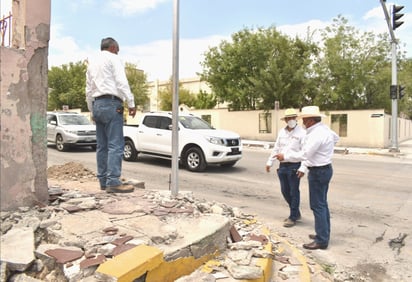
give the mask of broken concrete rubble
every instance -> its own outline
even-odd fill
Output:
[[[156,246],[164,252],[164,260],[169,261],[188,256],[199,258],[208,253],[213,253],[217,250],[224,253],[227,242],[231,242],[229,228],[235,228],[243,233],[252,230],[259,233],[260,224],[255,224],[254,228],[242,221],[253,222],[253,216],[243,215],[237,210],[237,219],[231,209],[223,204],[207,202],[195,199],[190,192],[183,192],[175,199],[170,199],[169,191],[155,191],[139,190],[128,195],[108,194],[100,191],[94,194],[67,190],[52,186],[54,198],[48,207],[22,208],[14,212],[1,212],[1,230],[2,234],[1,259],[3,268],[7,269],[7,279],[39,279],[43,281],[81,281],[94,276],[98,266],[122,253],[142,244]],[[250,266],[244,261],[237,263],[236,259],[230,262],[230,267],[224,264],[225,259],[222,257],[221,271],[246,279],[257,276],[259,266],[251,265],[248,269],[243,266]],[[252,262],[253,248],[262,248],[262,243],[258,241],[240,242],[231,244],[245,244],[237,248]],[[217,232],[206,240],[196,238],[196,233],[213,230],[213,222],[223,226],[223,233]],[[19,249],[19,252],[9,252],[12,245],[14,249]],[[24,243],[17,234],[24,234]],[[22,242],[28,246],[20,251]],[[202,218],[209,218],[209,220],[202,222]],[[22,258],[12,256],[18,253]],[[189,240],[192,245],[186,245]]]

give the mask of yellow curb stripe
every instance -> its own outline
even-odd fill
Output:
[[[190,274],[198,268],[207,261],[212,259],[217,256],[217,253],[213,254],[205,255],[199,258],[195,259],[193,256],[180,258],[173,261],[163,262],[156,268],[148,272],[145,281],[148,282],[160,282],[158,281],[167,282],[172,282],[181,277]]]
[[[298,281],[305,282],[310,282],[311,280],[311,276],[309,268],[306,259],[299,250],[289,243],[289,242],[278,235],[272,232],[272,236],[276,237],[277,241],[279,241],[286,245],[292,252],[293,253],[295,258],[300,262],[301,266],[299,274],[300,280]]]
[[[273,260],[269,257],[270,258],[259,258],[257,261],[256,265],[261,267],[263,271],[263,273],[262,277],[255,279],[239,280],[242,282],[268,282],[270,281],[273,274],[272,271],[272,264]],[[267,252],[272,253],[272,245],[269,239],[269,242],[264,246],[264,250],[269,251]],[[268,239],[270,238],[270,231],[265,226],[262,230],[263,234],[267,235]]]
[[[163,261],[163,251],[155,247],[144,245],[139,245],[114,257],[114,258],[103,263],[97,268],[96,272],[99,276],[112,279],[113,281],[122,282],[128,282],[140,277],[149,271],[159,266]]]

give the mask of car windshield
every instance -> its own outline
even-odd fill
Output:
[[[211,125],[202,119],[194,116],[179,116],[180,123],[184,126],[183,127],[190,129],[214,129]]]
[[[61,125],[87,125],[91,124],[90,122],[85,116],[81,115],[60,115],[60,117],[59,117]]]

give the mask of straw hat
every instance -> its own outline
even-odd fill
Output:
[[[307,107],[303,107],[300,114],[299,113],[299,118],[317,117],[327,117],[323,114],[321,114],[318,106],[305,106]]]
[[[281,118],[281,120],[285,120],[285,118],[293,117],[297,117],[298,115],[296,110],[292,108],[288,108],[290,109],[286,109],[284,115],[285,113],[284,117]]]

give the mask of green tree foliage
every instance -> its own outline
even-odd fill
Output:
[[[70,109],[79,108],[83,111],[88,111],[85,94],[86,82],[86,74],[87,66],[82,62],[73,63],[65,64],[60,67],[52,67],[48,73],[49,93],[48,106],[48,110],[61,110],[64,105],[68,105]],[[125,68],[126,74],[130,87],[135,99],[135,103],[142,108],[147,105],[149,101],[148,92],[148,87],[146,75],[142,71],[137,69],[136,65],[130,63],[126,63]]]
[[[85,100],[86,66],[84,63],[79,61],[80,62],[65,64],[60,67],[52,67],[48,73],[49,94],[48,103],[48,110],[61,110],[64,105],[68,105],[70,109],[76,108],[80,108],[84,111],[87,111],[87,105]]]
[[[391,48],[388,34],[377,34],[370,32],[361,32],[348,24],[348,20],[339,15],[331,25],[320,31],[321,42],[314,44],[311,37],[304,40],[298,38],[292,39],[280,33],[273,27],[255,30],[245,29],[232,35],[231,41],[222,41],[218,47],[210,48],[205,54],[201,78],[209,83],[218,103],[228,103],[232,110],[272,109],[275,101],[279,101],[281,108],[294,107],[298,108],[306,105],[317,104],[323,110],[369,109],[382,108],[391,113],[391,100],[389,94],[389,88],[391,84]],[[412,116],[411,105],[411,60],[405,60],[405,55],[399,52],[398,75],[398,84],[406,87],[405,96],[400,102],[400,111],[407,116]]]
[[[404,97],[399,100],[399,111],[405,116],[410,119],[412,119],[412,64],[412,58],[403,61],[401,61],[399,69],[398,78],[398,85],[403,85],[401,86],[405,87],[404,94],[405,92]]]
[[[277,99],[285,107],[299,107],[313,87],[308,77],[310,70],[311,56],[318,53],[315,45],[298,39],[293,40],[278,32],[275,27],[266,29],[260,28],[256,30],[244,29],[232,35],[232,42],[224,41],[217,47],[210,48],[205,55],[205,59],[202,63],[203,69],[201,78],[209,83],[219,103],[227,102],[233,110],[271,109]]]
[[[323,45],[321,54],[316,61],[315,70],[319,87],[319,94],[314,98],[313,103],[318,105],[325,110],[334,110],[357,109],[379,108],[383,107],[388,110],[390,109],[390,101],[388,93],[391,77],[390,73],[389,42],[388,37],[384,35],[376,35],[370,32],[365,32],[361,33],[353,27],[349,26],[347,20],[340,16],[333,20],[333,24],[325,29],[322,33]]]
[[[164,111],[172,111],[173,97],[173,84],[172,80],[170,80],[166,88],[159,90],[160,104],[160,109]],[[188,90],[184,88],[179,84],[179,105],[184,104],[189,107],[194,107],[195,105],[196,97]]]
[[[149,103],[148,90],[147,77],[145,73],[137,68],[137,65],[129,63],[126,63],[125,66],[126,75],[130,86],[131,91],[134,96],[136,106],[142,109],[147,108]]]
[[[209,94],[204,91],[200,90],[201,91],[197,94],[196,99],[194,105],[196,109],[213,109],[216,105],[217,104],[215,96],[213,94]]]

